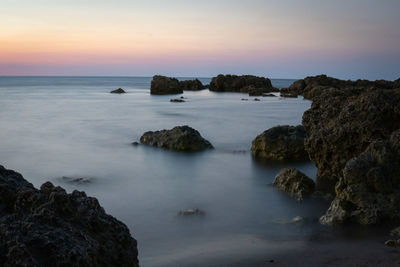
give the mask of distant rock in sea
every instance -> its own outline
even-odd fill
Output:
[[[151,94],[161,95],[168,94],[180,94],[184,91],[196,91],[205,89],[205,88],[199,79],[179,81],[178,79],[164,76],[157,75],[152,78],[151,84]]]
[[[170,99],[170,102],[181,103],[185,102],[185,100],[181,99]]]
[[[238,76],[236,75],[223,75],[221,74],[216,77],[212,78],[212,80],[209,87],[210,91],[223,92],[237,92],[248,93],[252,92],[252,94],[264,93],[275,92],[280,91],[273,87],[270,80],[271,79],[249,75]]]
[[[121,89],[123,88],[119,88],[114,90],[113,90],[109,93],[118,94],[125,94],[126,93],[125,90]]]
[[[194,152],[213,148],[210,142],[203,138],[198,131],[188,126],[177,126],[170,130],[152,131],[146,132],[141,136],[140,141],[145,144],[162,148],[179,151]]]
[[[252,153],[255,157],[268,159],[271,160],[309,160],[308,155],[304,147],[304,141],[307,135],[307,134],[303,126],[290,126],[286,125],[284,126],[277,126],[265,131],[253,140],[251,149]]]
[[[136,240],[131,237],[129,230],[124,224],[113,217],[106,214],[96,198],[86,196],[85,192],[74,191],[68,195],[63,188],[54,186],[50,182],[44,183],[39,190],[35,188],[18,173],[0,166],[0,260],[3,266],[134,266],[139,266],[137,245]]]

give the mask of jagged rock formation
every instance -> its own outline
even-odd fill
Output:
[[[287,193],[298,200],[302,200],[304,197],[309,196],[314,192],[315,186],[314,181],[301,172],[293,168],[286,168],[281,170],[275,178],[273,185],[277,187],[281,190]]]
[[[304,141],[307,135],[306,131],[305,131],[303,126],[290,126],[287,125],[283,126],[277,126],[265,131],[253,140],[251,149],[252,153],[255,157],[263,158],[273,160],[305,160],[309,159],[304,147]]]
[[[248,75],[239,76],[235,75],[223,75],[221,74],[216,77],[212,78],[212,80],[209,87],[210,91],[225,92],[236,92],[249,93],[249,91],[255,89],[262,90],[263,93],[275,92],[278,90],[272,86],[271,81],[267,78]]]
[[[136,240],[132,238],[127,227],[121,222],[106,214],[104,210],[99,204],[96,198],[88,197],[84,192],[74,191],[68,195],[63,188],[54,186],[49,182],[43,184],[39,190],[35,188],[18,173],[0,166],[0,261],[3,266],[139,266]]]
[[[177,126],[170,130],[152,131],[146,132],[141,136],[140,141],[145,144],[162,148],[179,151],[194,152],[213,148],[210,142],[203,138],[198,131],[188,126]]]
[[[125,90],[121,89],[123,88],[120,88],[110,91],[110,93],[117,94],[125,94],[126,93]]]
[[[171,78],[159,75],[155,75],[157,76],[154,76],[151,82],[151,86],[150,91],[151,94],[159,95],[172,94],[179,94],[183,93],[183,90],[177,78]]]

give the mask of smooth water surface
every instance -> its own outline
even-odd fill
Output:
[[[199,259],[230,257],[240,251],[240,257],[250,255],[254,249],[252,243],[280,239],[293,238],[302,242],[322,230],[318,223],[295,225],[283,223],[298,215],[313,219],[323,214],[327,204],[313,198],[299,203],[269,185],[282,167],[295,166],[311,177],[315,177],[315,168],[311,163],[291,164],[256,163],[250,153],[251,141],[264,130],[277,125],[300,125],[303,112],[310,107],[311,102],[300,98],[261,97],[261,101],[257,102],[247,95],[238,93],[214,93],[207,90],[184,93],[187,103],[170,103],[169,99],[180,96],[153,96],[149,94],[150,77],[0,77],[0,164],[20,172],[37,187],[49,180],[71,191],[75,189],[84,190],[90,195],[97,197],[108,213],[125,222],[138,242],[141,266],[178,266]],[[173,127],[178,125],[188,125],[196,129],[215,146],[214,150],[197,153],[178,153],[141,145],[135,147],[131,143],[138,140],[143,132]],[[177,216],[178,210],[197,208],[205,211],[205,215],[189,217]],[[60,177],[89,177],[90,183],[72,185]],[[276,87],[289,86],[294,80],[271,80]],[[109,90],[123,87],[129,93],[122,95],[109,94]],[[209,83],[210,79],[204,78],[203,83]]]

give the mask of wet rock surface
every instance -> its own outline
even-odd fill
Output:
[[[253,140],[251,149],[252,153],[255,157],[268,159],[271,160],[308,160],[308,155],[305,150],[304,143],[307,134],[303,126],[291,126],[286,125],[282,126],[277,126],[265,131]]]
[[[327,224],[338,224],[346,222],[352,222],[362,224],[376,224],[386,221],[400,218],[400,130],[394,132],[389,140],[383,141],[375,141],[369,145],[365,151],[358,156],[348,161],[343,171],[343,175],[336,186],[336,196],[326,214],[321,218],[321,222]]]
[[[204,150],[213,148],[210,142],[203,138],[198,131],[188,126],[177,126],[170,130],[152,131],[146,132],[141,136],[140,141],[145,144],[171,150],[192,152]]]
[[[221,74],[216,77],[212,78],[212,80],[209,86],[210,91],[225,92],[237,92],[248,93],[251,91],[256,90],[260,91],[260,90],[264,93],[274,92],[278,90],[272,86],[271,81],[267,78],[248,75],[239,76],[235,75],[223,75]]]
[[[119,88],[111,91],[110,92],[110,93],[117,94],[124,94],[127,92],[121,88]]]
[[[151,82],[151,84],[150,93],[156,95],[176,94],[180,94],[183,93],[183,89],[178,80],[179,79],[166,77],[166,76],[165,76],[158,75],[154,76]]]
[[[314,192],[315,186],[314,181],[301,172],[293,168],[286,168],[281,170],[275,178],[273,185],[298,200],[302,200],[304,197],[309,196]]]
[[[127,227],[121,222],[106,214],[104,210],[99,204],[96,198],[88,197],[84,192],[74,191],[68,195],[63,188],[54,186],[49,182],[43,184],[39,190],[35,188],[18,173],[0,166],[0,262],[5,266],[139,266],[136,240],[132,238]]]

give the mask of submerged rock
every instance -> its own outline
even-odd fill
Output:
[[[121,88],[116,89],[109,92],[111,93],[116,94],[125,94],[126,92]]]
[[[310,196],[314,192],[315,186],[314,181],[301,172],[293,168],[286,168],[281,170],[275,178],[273,185],[283,191],[287,193],[298,200],[302,200],[306,196]]]
[[[276,97],[276,95],[272,94],[265,94],[265,93],[261,95],[264,97]]]
[[[170,102],[181,103],[185,102],[185,100],[181,99],[171,99]]]
[[[141,142],[145,144],[162,148],[180,151],[186,151],[191,152],[214,148],[213,147],[210,142],[203,138],[198,131],[188,126],[177,126],[170,130],[151,131],[144,133],[140,139]]]
[[[251,150],[254,156],[257,157],[264,158],[272,160],[308,160],[308,155],[304,147],[304,140],[307,135],[305,130],[303,126],[290,126],[286,125],[284,126],[277,126],[265,131],[253,140]]]
[[[150,90],[151,94],[159,95],[172,94],[179,94],[183,93],[183,89],[178,80],[179,79],[166,77],[166,76],[165,76],[158,75],[154,76],[151,82],[151,86]]]
[[[106,213],[95,198],[86,196],[85,192],[74,191],[68,195],[63,188],[54,186],[49,182],[43,184],[39,190],[35,188],[18,173],[0,166],[0,260],[3,266],[138,266],[138,253],[136,240],[132,238],[127,227],[121,222]]]
[[[272,92],[278,90],[272,86],[271,81],[267,78],[248,75],[239,76],[235,75],[223,75],[221,74],[216,77],[212,78],[212,80],[209,87],[210,91],[225,92],[238,92],[249,93],[249,91],[254,89],[261,90],[265,93]]]
[[[205,213],[204,211],[200,210],[197,208],[196,209],[192,209],[184,210],[178,212],[178,215],[182,216],[197,215],[204,215]]]
[[[383,141],[375,141],[369,145],[365,152],[354,158],[348,161],[343,171],[343,175],[336,186],[336,196],[326,214],[319,220],[325,224],[338,224],[346,222],[353,222],[361,224],[376,224],[385,221],[400,218],[400,130],[394,132],[389,140]]]
[[[256,98],[254,98],[254,101],[262,101],[260,99]]]

